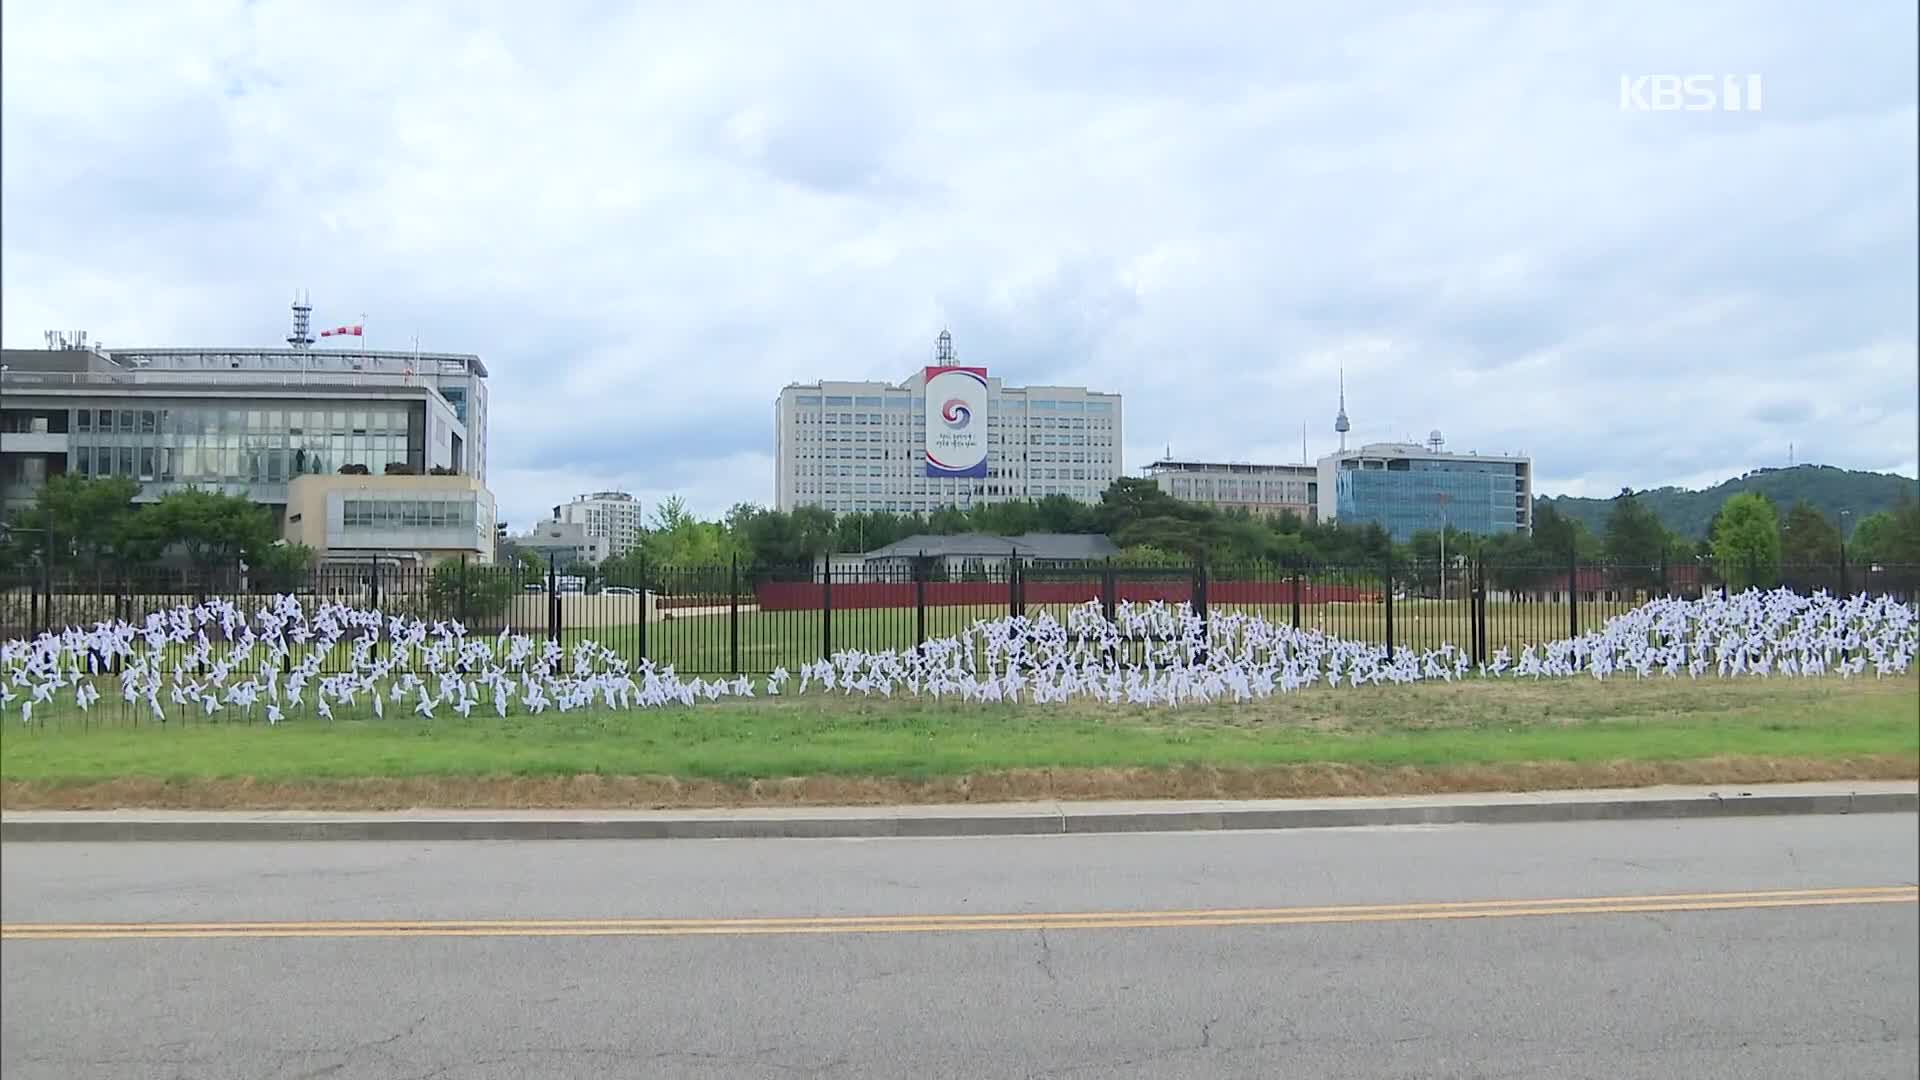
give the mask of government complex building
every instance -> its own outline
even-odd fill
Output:
[[[1439,532],[1444,526],[1472,534],[1530,533],[1532,526],[1532,470],[1530,457],[1447,452],[1436,431],[1425,445],[1405,443],[1373,443],[1319,459],[1317,489],[1320,518],[1346,525],[1378,524],[1397,542],[1405,542],[1418,532]]]
[[[1233,462],[1205,462],[1163,459],[1147,466],[1144,474],[1162,490],[1177,500],[1207,505],[1220,510],[1241,510],[1264,516],[1291,513],[1310,523],[1317,518],[1318,469],[1312,465]]]
[[[324,559],[374,554],[416,559],[458,554],[491,559],[495,504],[487,488],[487,369],[476,354],[312,348],[305,305],[295,304],[295,329],[287,348],[142,348],[109,350],[49,334],[49,349],[0,351],[0,513],[9,516],[32,503],[49,476],[125,477],[139,484],[138,502],[153,502],[170,491],[191,488],[236,494],[277,509],[289,537],[316,546]]]
[[[1092,503],[1123,473],[1121,396],[1078,387],[1008,385],[982,368],[961,366],[954,358],[950,335],[941,333],[935,363],[899,383],[826,381],[785,386],[775,404],[776,509],[816,506],[837,513],[872,511],[909,513],[1061,495]]]

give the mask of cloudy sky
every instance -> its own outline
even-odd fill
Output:
[[[1916,474],[1916,16],[1912,0],[1406,3],[619,3],[6,0],[0,28],[0,324],[7,346],[37,346],[44,328],[83,328],[108,345],[277,345],[293,289],[310,289],[321,324],[366,317],[371,346],[480,352],[493,371],[492,485],[515,528],[577,491],[620,485],[649,500],[677,491],[704,513],[772,497],[772,398],[790,380],[905,377],[949,326],[963,358],[1015,383],[1080,383],[1125,394],[1125,464],[1134,471],[1158,454],[1285,461],[1328,451],[1340,368],[1357,439],[1379,440],[1443,429],[1452,448],[1530,452],[1546,493],[1610,494],[1622,485],[1701,484],[1796,459]],[[1622,75],[1760,75],[1761,111],[1623,111]]]

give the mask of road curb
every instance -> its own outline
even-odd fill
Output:
[[[0,818],[0,842],[156,842],[404,841],[954,837],[1299,829],[1456,824],[1496,824],[1920,812],[1920,791],[1850,793],[1722,795],[1577,799],[1405,802],[1381,806],[1128,809],[945,814],[936,809],[856,815],[806,816],[804,812],[763,816],[597,817],[590,813],[558,817],[433,817],[431,811],[387,817],[196,819],[128,817],[118,813],[50,818]]]

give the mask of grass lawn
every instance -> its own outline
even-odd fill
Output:
[[[908,784],[1029,770],[1269,769],[1336,765],[1363,770],[1482,769],[1483,786],[1505,786],[1502,768],[1554,764],[1578,768],[1727,759],[1830,763],[1814,775],[1849,775],[1850,763],[1871,762],[1875,775],[1920,773],[1919,680],[1572,680],[1536,683],[1478,682],[1304,692],[1252,704],[1163,711],[1079,703],[1048,707],[996,707],[821,696],[620,713],[585,712],[532,717],[320,722],[309,717],[275,726],[239,723],[80,726],[64,716],[45,726],[0,728],[0,776],[9,806],[45,804],[49,790],[138,779],[162,785],[187,783],[306,784],[344,781],[477,778],[660,777],[731,784],[799,777],[884,780]]]

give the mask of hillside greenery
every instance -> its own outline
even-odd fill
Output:
[[[1819,465],[1802,465],[1788,468],[1760,469],[1703,490],[1666,487],[1640,491],[1636,495],[1667,531],[1693,541],[1710,540],[1712,522],[1720,507],[1733,495],[1749,492],[1764,496],[1777,507],[1785,509],[1804,502],[1830,522],[1840,523],[1843,511],[1851,511],[1850,525],[1856,527],[1871,514],[1894,511],[1903,499],[1920,498],[1920,481],[1890,473],[1863,472]],[[1559,496],[1536,499],[1536,515],[1541,504],[1549,504],[1561,515],[1580,522],[1595,533],[1605,530],[1613,499]]]

